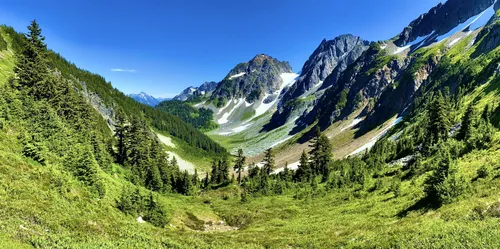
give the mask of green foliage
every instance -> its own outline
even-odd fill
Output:
[[[479,178],[483,178],[483,179],[488,177],[489,176],[490,176],[492,169],[488,165],[484,165],[480,167],[477,171],[477,177]]]
[[[437,167],[432,174],[432,175],[427,178],[425,191],[429,202],[435,205],[439,205],[448,204],[464,193],[467,187],[463,177],[459,176],[458,170],[452,160],[450,153],[446,149],[445,145],[441,147],[440,156],[436,158]]]
[[[312,149],[310,153],[311,155],[311,168],[315,175],[322,175],[322,181],[325,182],[329,179],[330,171],[330,164],[332,161],[332,147],[328,138],[328,137],[320,132],[319,128],[316,128],[316,136],[313,140],[312,145],[311,144]]]
[[[242,149],[238,149],[238,152],[235,160],[235,164],[234,169],[238,174],[238,178],[237,180],[239,185],[241,182],[241,173],[244,169],[246,161],[246,157],[244,156],[243,151]]]
[[[272,148],[270,148],[266,150],[263,161],[263,172],[265,172],[265,174],[269,175],[274,171],[275,167],[275,160]]]
[[[256,114],[255,110],[252,109],[251,111],[247,111],[243,113],[241,120],[241,121],[245,121],[251,118]]]
[[[8,45],[3,36],[0,31],[0,51],[3,51],[8,49]]]
[[[197,109],[184,102],[172,100],[173,101],[164,101],[157,105],[155,109],[158,109],[176,116],[180,118],[187,123],[198,129],[206,131],[212,130],[217,128],[217,124],[213,123],[213,113],[210,109],[202,108]]]

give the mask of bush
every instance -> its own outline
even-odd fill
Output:
[[[436,186],[438,200],[439,200],[440,204],[447,204],[452,203],[455,199],[461,195],[466,191],[467,187],[465,180],[461,176],[454,172],[444,179],[446,180]]]
[[[480,167],[477,171],[477,177],[480,178],[486,178],[490,175],[491,169],[489,166],[484,165]]]
[[[399,197],[401,193],[401,183],[399,179],[394,179],[389,189],[390,192],[393,192],[395,197]]]

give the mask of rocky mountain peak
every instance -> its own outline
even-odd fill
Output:
[[[244,98],[249,102],[253,102],[261,98],[267,93],[271,93],[279,89],[283,82],[281,75],[285,73],[292,73],[292,69],[288,62],[280,61],[268,55],[262,54],[254,56],[250,61],[239,64],[228,73],[224,80],[220,82],[211,98],[215,105],[219,107],[232,98]]]
[[[420,16],[409,24],[399,35],[394,42],[397,46],[402,47],[415,40],[419,37],[423,37],[432,34],[436,36],[443,35],[447,33],[460,24],[465,22],[470,18],[479,14],[494,4],[496,0],[449,0],[444,3],[440,3],[428,12]]]

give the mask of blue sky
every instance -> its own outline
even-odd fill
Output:
[[[220,81],[238,63],[250,60],[258,53],[266,53],[280,60],[289,61],[295,71],[299,71],[304,63],[323,38],[330,39],[341,34],[349,33],[374,41],[389,39],[398,34],[408,23],[440,2],[439,0],[356,0],[352,1],[338,0],[312,0],[306,1],[284,0],[141,0],[83,0],[79,1],[65,0],[1,0],[0,5],[0,23],[6,24],[24,32],[29,21],[36,18],[42,27],[49,47],[80,67],[102,75],[116,87],[126,93],[136,93],[144,91],[157,97],[171,97],[190,85],[196,86],[206,81]]]

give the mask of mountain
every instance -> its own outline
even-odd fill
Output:
[[[167,98],[156,98],[152,96],[147,94],[147,93],[142,92],[138,94],[129,94],[128,96],[132,98],[136,101],[143,104],[153,107],[154,107],[163,101],[168,100]]]
[[[262,99],[266,102],[271,102],[278,97],[275,92],[279,90],[283,82],[281,75],[285,73],[292,73],[292,69],[288,62],[282,62],[265,54],[261,54],[256,56],[248,62],[238,64],[235,68],[232,69],[229,73],[218,85],[211,96],[210,101],[218,108],[223,107],[229,100],[242,98],[249,103],[253,103]]]
[[[278,105],[278,111],[274,113],[273,117],[266,128],[275,128],[284,124],[292,116],[297,116],[305,112],[314,105],[314,100],[320,97],[326,88],[332,87],[333,82],[324,83],[324,80],[332,73],[337,77],[352,63],[358,59],[361,55],[369,46],[369,42],[352,35],[343,35],[329,41],[323,40],[307,61],[302,68],[300,77],[297,80],[285,93]]]
[[[212,82],[206,82],[201,85],[202,86],[196,87],[189,87],[184,90],[178,95],[173,98],[175,100],[184,101],[193,100],[197,98],[198,97],[209,97],[216,88],[218,84],[219,83],[215,82],[211,81]]]
[[[302,117],[303,124],[310,124],[319,119],[319,124],[324,130],[334,122],[345,118],[351,114],[357,109],[363,107],[362,116],[366,116],[365,120],[360,123],[361,131],[368,131],[384,122],[392,116],[398,114],[402,115],[412,103],[415,97],[421,95],[429,78],[439,66],[444,54],[448,52],[462,40],[472,37],[477,37],[481,26],[486,24],[488,18],[482,23],[478,23],[479,16],[488,15],[490,19],[495,17],[494,1],[447,1],[444,5],[440,4],[414,21],[399,35],[397,40],[374,44],[353,64],[348,67],[340,76],[331,75],[324,81],[333,87],[325,92],[313,110]],[[476,39],[473,45],[483,46],[484,42]],[[423,39],[416,40],[416,36],[429,36]],[[458,85],[452,83],[451,90],[455,89]],[[402,53],[409,50],[408,54]],[[300,127],[295,131],[301,131]],[[473,29],[475,25],[479,27]]]
[[[192,101],[166,101],[154,108],[137,102],[116,89],[102,77],[81,69],[47,48],[39,24],[33,20],[25,36],[6,26],[0,26],[0,204],[0,248],[478,248],[499,248],[500,182],[500,4],[490,5],[480,0],[448,0],[417,19],[393,39],[369,43],[358,37],[347,35],[322,42],[304,65],[301,75],[294,74],[288,64],[262,54],[233,68],[211,94]],[[219,127],[204,134],[198,131],[213,118]],[[267,130],[268,125],[286,112],[285,121]],[[445,34],[434,37],[432,31]]]

